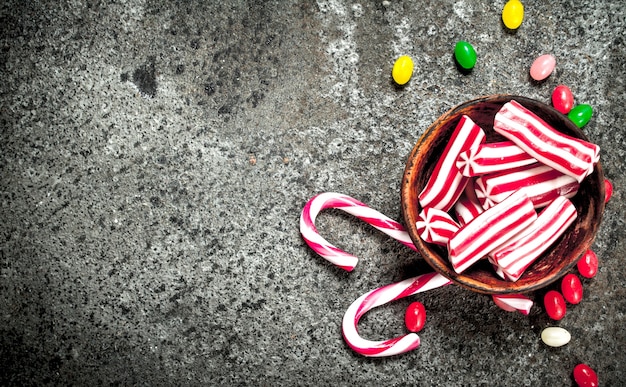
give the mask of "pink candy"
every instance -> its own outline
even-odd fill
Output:
[[[576,207],[565,197],[558,197],[549,205],[543,209],[534,222],[515,237],[493,251],[491,255],[493,260],[503,271],[507,279],[517,281],[528,267],[561,236],[577,217]]]
[[[458,230],[459,226],[447,212],[429,207],[422,210],[418,216],[418,220],[416,223],[417,230],[421,238],[428,243],[432,243],[442,245],[446,245],[448,241]]]
[[[530,225],[537,217],[532,203],[523,191],[518,191],[484,212],[460,229],[448,242],[448,250],[450,262],[457,273],[461,273],[474,263]]]
[[[357,327],[360,319],[366,312],[380,305],[422,292],[451,284],[450,280],[437,273],[428,273],[376,289],[365,293],[351,304],[344,315],[342,325],[342,332],[345,341],[353,350],[365,356],[374,357],[392,356],[410,351],[418,347],[420,343],[419,335],[413,333],[382,341],[371,341],[363,338],[359,335]]]
[[[563,173],[573,177],[576,181],[580,182],[594,170],[594,164],[599,160],[599,147],[586,141],[568,136],[553,129],[540,118],[517,102],[513,100],[504,105],[495,116],[494,123],[494,130],[513,142],[537,160]]]
[[[300,222],[300,232],[306,243],[318,254],[330,262],[348,271],[352,271],[358,262],[358,258],[337,248],[320,236],[315,225],[315,220],[320,211],[330,208],[340,209],[355,216],[395,239],[411,249],[416,250],[408,234],[402,225],[379,212],[370,208],[363,203],[346,195],[331,192],[327,192],[315,196],[307,202],[301,213]]]
[[[447,212],[455,203],[463,191],[469,179],[462,175],[456,167],[456,161],[460,153],[477,146],[485,140],[485,134],[483,130],[472,121],[469,117],[464,115],[460,120],[455,129],[443,153],[437,163],[424,189],[419,193],[418,198],[420,203],[423,208],[429,207],[439,209]]]
[[[541,81],[547,78],[553,71],[556,65],[556,61],[555,57],[549,54],[544,54],[535,59],[531,66],[530,70],[530,74],[533,79],[537,81]]]
[[[464,176],[470,177],[502,171],[517,167],[535,163],[537,160],[530,155],[511,141],[504,141],[502,142],[482,144],[475,148],[472,148],[460,154],[456,162],[456,166]]]
[[[486,175],[477,178],[475,184],[476,194],[480,203],[486,208],[500,202],[519,189],[525,189],[535,208],[542,208],[559,196],[572,197],[578,192],[579,184],[575,179],[541,163],[514,168],[509,170]]]

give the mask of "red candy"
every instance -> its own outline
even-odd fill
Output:
[[[407,328],[410,332],[418,332],[422,330],[425,324],[426,316],[426,311],[424,305],[420,302],[417,301],[412,303],[407,307],[405,315],[405,324]]]
[[[582,300],[583,292],[583,288],[580,279],[574,274],[570,273],[563,277],[561,284],[561,289],[563,296],[568,303],[574,304],[578,304]]]
[[[583,256],[582,256],[577,263],[577,267],[579,272],[583,277],[587,278],[591,278],[595,276],[597,272],[598,268],[598,259],[596,254],[591,250],[587,250]]]
[[[606,179],[604,180],[605,188],[605,203],[607,203],[610,199],[613,193],[613,186],[610,180]]]
[[[575,366],[573,372],[574,379],[579,387],[597,387],[599,384],[597,375],[592,368],[585,364],[582,363]]]
[[[571,91],[567,86],[563,85],[558,85],[554,90],[552,94],[552,103],[555,109],[564,114],[567,114],[573,108],[574,104],[574,99],[573,95]]]
[[[545,294],[544,299],[544,307],[549,317],[554,320],[559,320],[563,318],[566,313],[566,306],[564,297],[558,291],[554,290],[550,290]]]

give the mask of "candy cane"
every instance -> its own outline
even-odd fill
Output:
[[[413,333],[382,341],[371,341],[363,338],[359,335],[357,327],[360,319],[366,312],[380,305],[422,292],[451,284],[450,280],[437,273],[428,273],[396,283],[390,284],[368,292],[354,301],[347,310],[343,318],[342,329],[344,340],[353,350],[365,356],[372,357],[379,357],[390,356],[407,352],[417,348],[420,343],[419,335]]]
[[[417,250],[409,235],[401,224],[349,196],[331,192],[327,192],[316,195],[308,201],[302,211],[300,219],[300,231],[304,240],[316,253],[335,265],[347,271],[352,271],[358,262],[358,258],[336,247],[320,236],[315,225],[315,220],[320,211],[330,208],[340,209],[360,219],[412,249]]]

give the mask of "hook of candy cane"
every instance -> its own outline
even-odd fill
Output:
[[[358,353],[370,357],[382,357],[396,355],[410,351],[418,347],[420,343],[419,335],[413,333],[382,341],[373,341],[362,338],[359,334],[357,328],[360,318],[368,311],[378,306],[425,291],[451,284],[451,281],[440,274],[432,272],[381,287],[366,293],[353,302],[347,310],[343,318],[342,329],[344,339],[351,348]]]
[[[358,262],[358,258],[336,247],[320,236],[315,225],[315,219],[322,210],[330,208],[339,209],[352,215],[369,224],[413,250],[417,250],[408,234],[402,225],[381,213],[369,207],[363,203],[347,195],[330,192],[325,192],[315,196],[308,201],[302,211],[300,219],[300,231],[304,240],[316,253],[335,265],[347,271],[352,271]]]

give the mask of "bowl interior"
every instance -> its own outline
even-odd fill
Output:
[[[413,149],[408,159],[403,177],[401,192],[401,202],[406,227],[414,243],[426,261],[438,272],[455,282],[474,291],[491,294],[526,293],[544,287],[560,278],[576,264],[577,260],[591,245],[599,227],[604,209],[604,176],[600,163],[597,164],[594,172],[582,181],[577,195],[570,199],[577,209],[577,218],[562,237],[533,264],[527,270],[518,281],[514,282],[504,280],[497,276],[488,261],[481,260],[459,275],[455,272],[448,260],[445,247],[424,242],[418,235],[415,224],[421,209],[417,196],[424,187],[459,120],[463,115],[467,115],[484,130],[487,136],[487,142],[502,141],[506,139],[493,130],[493,120],[497,111],[507,102],[514,98],[556,129],[568,135],[588,140],[584,133],[565,116],[546,104],[525,97],[508,95],[495,95],[480,98],[466,102],[452,109],[437,119],[426,131]]]

